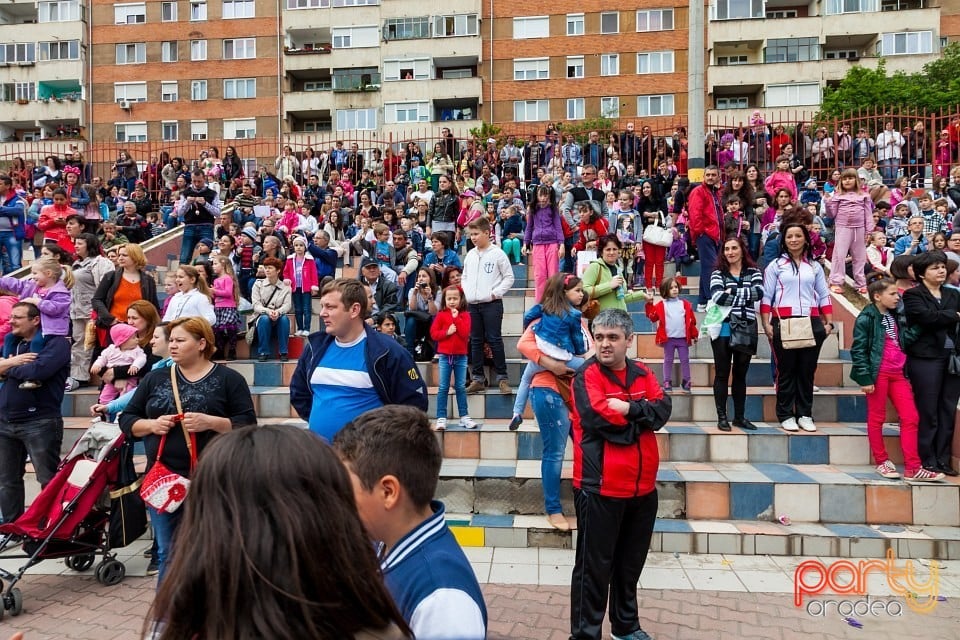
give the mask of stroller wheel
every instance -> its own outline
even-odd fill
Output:
[[[22,612],[22,594],[19,588],[13,588],[3,596],[3,604],[5,609],[9,610],[12,616],[19,616]]]
[[[95,574],[98,582],[105,586],[112,586],[117,584],[123,580],[125,576],[125,565],[119,561],[114,559],[107,559],[100,562],[97,566]]]
[[[81,572],[85,571],[91,567],[95,560],[94,554],[79,554],[81,555],[68,556],[65,560],[65,565],[69,568],[75,571]]]

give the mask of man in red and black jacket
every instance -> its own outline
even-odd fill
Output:
[[[627,359],[627,351],[633,346],[633,322],[628,313],[618,309],[605,309],[594,319],[595,354],[576,374],[572,382],[574,462],[573,480],[575,504],[579,531],[571,589],[571,640],[600,640],[608,591],[610,599],[611,632],[613,639],[649,640],[649,636],[640,628],[637,605],[637,584],[647,556],[657,512],[656,477],[660,460],[654,431],[663,427],[670,417],[672,406],[653,373],[644,364]]]

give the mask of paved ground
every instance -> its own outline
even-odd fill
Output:
[[[791,571],[801,559],[750,556],[652,554],[640,586],[641,625],[658,640],[791,640],[828,640],[854,638],[901,640],[908,638],[956,638],[960,612],[959,563],[943,563],[941,591],[946,597],[931,614],[921,615],[904,608],[901,617],[859,615],[863,629],[852,628],[834,611],[821,619],[793,606]],[[130,577],[116,587],[102,587],[89,572],[79,576],[56,562],[40,563],[21,583],[25,612],[18,618],[5,617],[0,623],[0,640],[6,640],[15,630],[25,631],[27,640],[106,640],[139,638],[142,623],[153,597],[154,579],[142,577],[147,562],[140,553],[144,540],[123,551]],[[568,584],[573,552],[558,550],[492,549],[466,549],[485,591],[490,621],[490,639],[519,640],[562,640],[568,638],[569,602]],[[904,602],[892,596],[881,575],[867,581],[872,600]],[[918,567],[919,578],[926,579],[926,569]],[[537,584],[503,584],[510,580]],[[9,569],[13,563],[4,560],[0,565]]]

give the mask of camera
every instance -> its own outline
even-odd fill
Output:
[[[427,289],[429,285],[426,283],[420,283],[418,286],[419,289],[425,290]]]

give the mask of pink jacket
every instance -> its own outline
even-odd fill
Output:
[[[798,196],[797,187],[793,175],[788,172],[775,171],[767,177],[764,183],[765,188],[775,203],[776,194],[779,189],[784,188],[790,191],[792,200],[796,200]]]
[[[303,259],[302,280],[302,290],[305,294],[311,292],[312,287],[319,287],[319,280],[315,260],[309,255],[305,255]],[[283,277],[285,281],[288,280],[292,289],[296,290],[295,270],[294,261],[296,256],[295,254],[288,257],[284,268]]]
[[[234,285],[234,278],[225,274],[216,278],[213,283],[214,305],[215,308],[236,308],[237,304],[233,297]]]
[[[14,305],[18,303],[19,300],[17,296],[0,296],[0,341],[12,330],[9,324],[9,319]]]
[[[872,200],[869,195],[859,192],[836,192],[832,197],[826,200],[827,215],[834,219],[836,228],[864,228],[866,233],[870,233],[874,228]]]

